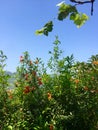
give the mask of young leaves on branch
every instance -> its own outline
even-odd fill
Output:
[[[84,24],[87,19],[88,21],[88,16],[85,14],[79,13],[76,8],[75,6],[64,4],[66,3],[62,3],[59,7],[58,18],[58,20],[63,20],[69,16],[70,16],[70,20],[73,20],[75,25],[78,27],[80,27]]]
[[[37,29],[35,33],[37,34],[35,35],[42,35],[43,34],[47,36],[49,35],[47,34],[53,30],[53,23],[54,22],[50,21],[46,23],[42,29],[38,30]]]
[[[58,20],[62,20],[66,18],[67,18],[67,17],[69,14],[74,12],[77,13],[77,10],[75,6],[68,5],[64,3],[60,5],[59,8],[58,16]]]
[[[78,28],[82,26],[86,21],[87,19],[88,21],[88,16],[85,14],[80,14],[82,13],[78,14],[80,13],[72,13],[70,16],[70,20],[73,20],[74,22],[74,24],[76,24]]]
[[[80,27],[88,20],[88,16],[87,15],[83,13],[79,13],[76,7],[76,6],[69,5],[64,3],[65,2],[62,2],[56,5],[59,7],[58,12],[57,20],[58,20],[62,21],[68,17],[71,19],[69,20],[73,20],[74,24],[79,28]],[[49,21],[49,22],[45,24],[43,28],[39,30],[36,30],[36,35],[41,35],[43,34],[47,36],[49,35],[47,34],[53,30],[53,21]]]

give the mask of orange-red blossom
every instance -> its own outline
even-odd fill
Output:
[[[74,81],[77,85],[79,83],[79,79],[75,79]]]
[[[87,86],[85,86],[84,89],[86,91],[88,91],[89,90]]]
[[[51,100],[52,96],[51,93],[48,92],[47,94],[48,98],[48,100]]]
[[[98,65],[98,61],[93,61],[94,66],[95,65]]]
[[[38,80],[38,84],[40,85],[44,84],[42,82],[42,79],[39,77],[36,79]]]
[[[20,62],[23,62],[24,60],[23,56],[20,56]]]
[[[49,130],[53,130],[53,125],[51,124],[50,123]]]
[[[30,88],[30,86],[26,86],[24,90],[22,91],[26,94],[36,89],[35,88],[35,87]]]
[[[9,99],[12,99],[13,97],[12,90],[8,90],[7,92]]]
[[[84,88],[85,91],[88,91],[92,93],[98,93],[98,90],[92,89],[90,90],[86,85]]]

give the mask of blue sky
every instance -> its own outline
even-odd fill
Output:
[[[61,48],[64,52],[63,56],[65,56],[73,54],[76,61],[87,61],[91,56],[92,55],[98,54],[98,1],[96,0],[94,6],[94,12],[92,17],[90,14],[90,9],[91,5],[90,4],[80,5],[78,9],[81,13],[82,12],[86,13],[89,17],[89,19],[84,26],[82,26],[79,30],[73,23],[73,22],[68,19],[64,20],[63,22],[56,20],[57,16],[58,8],[56,5],[57,4],[63,0],[0,0],[0,50],[3,50],[4,54],[8,56],[7,62],[6,60],[7,65],[6,69],[13,72],[16,71],[16,68],[19,64],[19,57],[24,53],[22,52],[28,51],[32,59],[34,59],[37,57],[43,58],[41,59],[46,62],[49,57],[48,51],[52,49],[53,45],[51,44],[55,41],[55,36],[58,35],[59,39],[61,42]],[[51,20],[53,20],[54,24],[54,29],[52,33],[50,33],[48,37],[44,36],[36,36],[35,34],[35,30],[40,29],[47,22]],[[69,0],[67,0],[64,2],[69,3]]]

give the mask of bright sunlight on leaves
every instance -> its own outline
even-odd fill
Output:
[[[79,28],[80,27],[86,22],[87,19],[88,21],[88,16],[85,14],[79,13],[76,8],[75,6],[68,5],[64,3],[62,3],[59,7],[58,20],[63,20],[69,16],[70,14],[70,20],[73,20],[75,25]]]
[[[76,7],[76,6],[69,5],[67,4],[63,1],[62,2],[57,4],[58,5],[55,5],[59,7],[58,12],[57,20],[62,21],[68,17],[69,17],[69,19],[73,21],[75,25],[79,28],[88,20],[88,16],[87,15],[83,13],[79,13]],[[42,29],[36,30],[35,34],[38,35],[42,35],[43,34],[47,36],[48,36],[49,32],[51,32],[53,29],[53,21],[50,21],[46,23]]]
[[[74,25],[75,23],[78,28],[82,26],[86,21],[87,19],[88,21],[88,16],[85,14],[73,13],[70,15],[70,20],[73,20],[74,21]]]
[[[43,34],[47,36],[49,35],[47,34],[53,30],[53,23],[54,22],[50,21],[49,22],[45,24],[43,28],[39,30],[36,30],[35,34],[36,32],[36,35],[42,35]]]

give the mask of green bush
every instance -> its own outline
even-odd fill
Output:
[[[30,56],[28,52],[24,52],[24,55],[20,57],[20,64],[17,68],[15,79],[15,88],[11,90],[7,89],[9,76],[5,73],[4,68],[5,65],[3,63],[7,56],[3,56],[3,52],[1,50],[0,69],[0,124],[0,128],[3,130],[60,130],[97,130],[98,124],[98,55],[93,56],[86,62],[75,62],[73,56],[73,55],[62,58],[62,50],[59,49],[60,42],[57,36],[54,43],[53,51],[49,51],[50,56],[51,55],[46,67],[40,58],[36,58],[35,60],[31,60]]]

